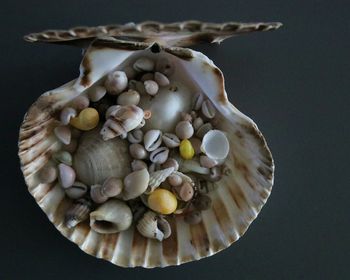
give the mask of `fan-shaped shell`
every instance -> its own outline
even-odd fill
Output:
[[[133,43],[101,39],[95,41],[87,51],[81,65],[81,74],[79,78],[55,90],[44,93],[28,112],[20,129],[19,150],[23,173],[29,190],[48,217],[62,234],[75,243],[86,253],[105,259],[120,266],[129,267],[139,266],[148,267],[176,265],[212,255],[238,240],[256,217],[269,196],[272,187],[274,167],[272,157],[264,138],[253,121],[240,112],[227,100],[222,72],[204,55],[189,49],[166,47],[145,49],[151,46],[146,43]],[[64,191],[57,182],[43,184],[39,182],[37,173],[49,160],[52,153],[60,150],[62,145],[53,134],[53,130],[59,123],[54,117],[55,113],[72,99],[84,92],[112,70],[121,68],[127,64],[126,60],[136,60],[141,54],[145,56],[167,57],[176,62],[177,69],[174,74],[181,73],[194,85],[210,99],[217,111],[215,118],[219,124],[217,128],[225,131],[230,145],[230,150],[226,163],[230,172],[220,181],[215,183],[218,187],[208,195],[212,198],[212,208],[203,212],[202,222],[195,225],[186,224],[181,216],[172,216],[168,218],[173,234],[161,243],[141,236],[134,227],[119,233],[107,235],[94,232],[89,226],[89,221],[85,221],[70,229],[64,225],[64,213],[72,202],[64,196]],[[184,90],[183,95],[190,94]],[[116,153],[115,157],[123,156]],[[169,123],[169,127],[174,125]]]

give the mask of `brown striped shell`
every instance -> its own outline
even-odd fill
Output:
[[[153,43],[155,36],[149,36],[150,42],[135,43],[112,39],[96,39],[86,52],[81,65],[81,74],[79,78],[70,82],[59,88],[45,93],[31,107],[27,113],[20,129],[19,144],[19,155],[23,174],[29,191],[50,220],[63,235],[76,244],[85,252],[124,267],[133,267],[137,266],[150,267],[177,265],[212,255],[226,248],[241,237],[258,214],[269,196],[272,188],[274,167],[272,156],[264,138],[253,121],[239,111],[227,100],[222,72],[204,55],[186,48],[163,46]],[[226,131],[230,146],[230,152],[226,162],[227,167],[223,179],[213,184],[212,191],[208,194],[212,200],[212,208],[202,212],[202,221],[194,226],[185,223],[182,215],[170,216],[167,219],[171,227],[172,235],[161,242],[141,236],[134,226],[123,232],[111,234],[99,234],[91,229],[87,220],[70,229],[64,225],[64,213],[71,207],[72,201],[67,197],[57,181],[45,184],[39,182],[38,171],[49,162],[52,154],[62,149],[62,145],[54,135],[53,130],[59,123],[56,118],[59,111],[74,98],[84,93],[88,89],[98,84],[102,77],[111,71],[124,65],[128,59],[134,59],[140,52],[149,55],[163,55],[176,61],[180,69],[188,74],[190,78],[213,103],[217,111],[214,121],[218,124],[217,128]],[[180,23],[174,24],[173,40],[169,39],[169,44],[178,45],[187,45],[201,39],[199,34],[208,41],[220,41],[236,32],[234,26],[239,29],[239,25],[200,25],[193,23],[194,33],[189,27],[189,21],[181,25]],[[42,33],[28,36],[27,41],[49,41],[57,35],[56,41],[77,40],[66,38],[79,34],[79,28],[68,33],[68,37],[63,38],[63,32]],[[151,24],[142,27],[159,27],[165,35],[164,26],[171,35],[171,25]],[[278,28],[276,25],[261,24],[263,30]],[[181,35],[186,35],[183,43],[175,36],[185,30]],[[106,27],[97,30],[103,32],[112,32]],[[122,33],[127,33],[127,26]],[[211,33],[209,26],[213,27]],[[99,64],[100,60],[105,62]]]

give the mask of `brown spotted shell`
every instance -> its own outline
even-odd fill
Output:
[[[54,90],[44,93],[29,109],[20,128],[19,143],[19,155],[23,174],[29,191],[50,220],[63,235],[76,244],[85,252],[124,267],[133,267],[137,266],[150,267],[177,265],[212,255],[228,247],[242,236],[257,216],[270,194],[273,182],[274,163],[271,154],[264,138],[253,121],[240,112],[228,101],[224,86],[224,80],[221,72],[206,55],[185,48],[173,47],[169,45],[185,46],[202,40],[217,42],[233,34],[250,31],[276,29],[279,24],[235,24],[231,23],[219,25],[194,22],[186,22],[173,24],[147,23],[135,25],[72,29],[68,32],[54,31],[30,35],[25,38],[30,41],[71,42],[80,38],[90,38],[102,33],[116,37],[128,35],[144,35],[144,42],[130,42],[113,39],[97,39],[87,49],[81,65],[80,77]],[[212,198],[212,208],[202,213],[202,221],[194,225],[186,224],[181,215],[169,216],[168,220],[173,234],[162,242],[142,237],[133,225],[126,231],[113,234],[100,234],[90,229],[89,219],[70,229],[64,225],[64,214],[73,202],[67,197],[57,181],[45,184],[39,182],[38,171],[50,161],[51,155],[62,149],[62,145],[54,135],[53,130],[59,123],[56,118],[60,110],[73,99],[99,83],[107,73],[118,68],[123,63],[129,60],[134,61],[140,54],[153,57],[164,56],[176,63],[177,69],[173,75],[176,77],[177,73],[186,73],[191,79],[214,105],[217,111],[214,121],[219,124],[217,128],[226,131],[230,146],[230,151],[226,163],[227,167],[223,179],[209,187],[213,189],[208,195]],[[162,38],[170,34],[168,45],[154,44],[158,37]],[[115,155],[116,159],[123,155]]]

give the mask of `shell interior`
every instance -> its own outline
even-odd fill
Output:
[[[256,217],[269,196],[272,187],[274,166],[271,154],[262,135],[253,121],[240,112],[227,100],[222,72],[204,55],[186,48],[163,47],[159,53],[152,53],[152,46],[139,43],[132,44],[112,39],[98,39],[92,43],[85,55],[80,68],[80,77],[61,87],[43,94],[27,113],[20,131],[19,154],[26,183],[30,192],[51,221],[63,235],[75,243],[86,253],[105,259],[119,266],[128,267],[140,266],[149,267],[176,265],[212,255],[238,240]],[[141,101],[142,105],[152,107],[153,114],[147,128],[157,128],[165,131],[173,129],[179,111],[189,111],[193,94],[199,91],[209,98],[219,112],[215,118],[218,128],[226,132],[230,145],[230,152],[226,162],[228,174],[216,184],[207,184],[206,189],[214,189],[209,194],[212,199],[212,208],[203,212],[203,219],[201,223],[194,225],[185,224],[181,215],[169,217],[172,234],[169,238],[161,242],[142,237],[133,226],[126,231],[111,235],[100,234],[90,229],[88,220],[69,230],[64,224],[64,213],[71,203],[57,181],[47,184],[40,183],[38,179],[38,171],[50,161],[52,153],[61,150],[62,145],[58,142],[53,133],[53,129],[59,124],[55,117],[55,113],[77,96],[86,94],[90,88],[102,84],[107,73],[114,69],[122,69],[141,56],[160,58],[164,56],[175,63],[175,73],[170,77],[177,88],[165,87],[151,103],[146,99]]]

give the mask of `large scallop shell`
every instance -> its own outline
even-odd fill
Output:
[[[151,35],[148,42],[129,42],[113,39],[97,39],[91,44],[82,61],[79,78],[59,88],[43,94],[29,110],[20,129],[19,154],[22,169],[28,189],[50,220],[62,234],[75,243],[86,253],[105,259],[119,266],[128,267],[140,266],[149,267],[176,265],[212,255],[226,248],[241,237],[258,214],[269,196],[272,188],[274,167],[273,160],[264,138],[253,121],[235,108],[227,99],[223,75],[210,59],[201,53],[189,49],[152,44],[157,36]],[[54,135],[53,130],[59,123],[54,117],[60,109],[72,99],[82,94],[94,85],[98,85],[101,79],[112,70],[118,70],[142,55],[152,57],[165,57],[176,63],[176,71],[172,78],[186,78],[210,99],[218,111],[216,117],[218,128],[225,131],[230,145],[230,151],[226,163],[229,170],[221,181],[217,182],[217,188],[208,194],[212,200],[212,208],[203,212],[203,221],[195,225],[186,224],[181,216],[170,216],[168,220],[171,226],[173,234],[162,242],[142,237],[133,226],[126,231],[107,235],[94,232],[89,226],[89,221],[85,221],[70,229],[64,225],[64,214],[71,204],[71,200],[66,197],[64,191],[57,182],[47,184],[39,183],[37,173],[49,160],[53,153],[60,150],[62,145]],[[119,28],[114,37],[123,36],[127,32],[138,36],[143,26],[145,38],[150,34],[158,34],[153,30],[158,30],[163,37],[172,32],[174,36],[168,36],[168,44],[185,46],[202,40],[213,41],[221,41],[234,33],[245,32],[249,30],[265,30],[277,28],[276,24],[241,25],[237,24],[215,25],[185,22],[181,24],[159,24],[136,26],[133,34],[131,25],[126,29]],[[77,39],[65,38],[64,34],[77,35],[78,30],[74,32],[50,32],[56,36],[52,41],[67,41]],[[31,34],[26,40],[37,41],[53,38],[40,34]],[[99,32],[110,34],[114,30],[104,32],[103,28]],[[191,93],[184,89],[183,96]]]

